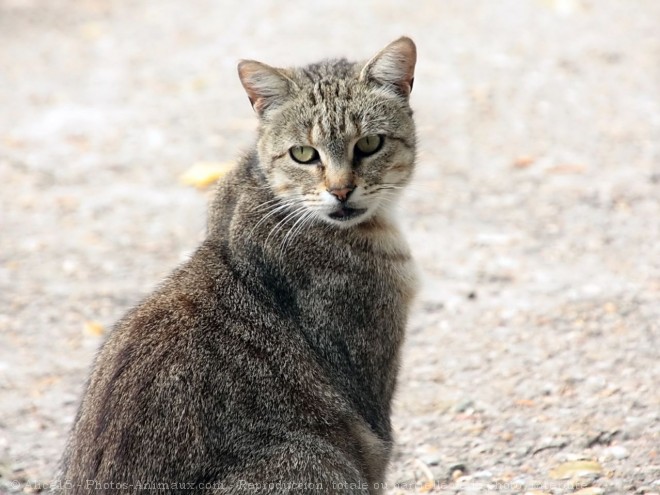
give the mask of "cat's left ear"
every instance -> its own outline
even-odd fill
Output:
[[[388,45],[367,63],[362,70],[360,76],[360,80],[367,81],[372,81],[384,86],[394,89],[396,93],[407,98],[412,90],[414,79],[414,72],[416,61],[416,47],[413,41],[407,37],[401,37]]]
[[[253,107],[259,116],[263,115],[265,111],[276,106],[288,97],[293,82],[280,70],[259,62],[251,60],[242,60],[238,66],[239,77]]]

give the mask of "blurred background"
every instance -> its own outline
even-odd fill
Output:
[[[204,236],[209,171],[222,170],[255,141],[256,119],[235,73],[238,59],[251,58],[282,66],[313,62],[323,57],[369,58],[390,41],[406,33],[418,43],[418,63],[411,101],[418,122],[419,156],[416,179],[401,204],[401,219],[419,265],[423,286],[410,324],[394,419],[397,444],[389,477],[391,493],[660,493],[660,2],[649,0],[507,0],[365,1],[59,0],[0,0],[0,493],[34,493],[51,479],[95,352],[115,321],[186,257]]]

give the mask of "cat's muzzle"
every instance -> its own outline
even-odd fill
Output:
[[[342,206],[333,212],[329,214],[329,217],[334,220],[343,221],[351,220],[360,216],[367,212],[366,208],[358,209],[360,208],[353,208],[346,206]]]

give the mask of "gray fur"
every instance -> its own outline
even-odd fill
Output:
[[[190,259],[118,323],[97,356],[63,459],[59,483],[64,494],[104,493],[124,482],[124,493],[140,492],[138,482],[166,493],[202,491],[200,484],[210,484],[212,493],[332,493],[344,488],[347,493],[374,493],[383,481],[392,443],[390,414],[409,305],[415,290],[414,269],[407,246],[391,217],[391,205],[412,174],[415,152],[415,132],[408,97],[414,63],[414,43],[402,37],[365,65],[335,59],[298,69],[275,69],[256,62],[241,62],[240,76],[260,119],[258,145],[220,183],[209,214],[208,236]],[[339,202],[326,190],[339,183],[355,188],[347,205],[367,211],[353,220],[337,221],[328,216]],[[360,137],[373,134],[386,136],[381,151],[358,161],[352,148]],[[303,165],[293,161],[287,151],[293,145],[314,145],[322,158],[318,164]]]

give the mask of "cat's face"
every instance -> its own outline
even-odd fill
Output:
[[[302,224],[316,219],[341,227],[350,227],[386,211],[411,176],[415,157],[415,130],[408,98],[411,89],[415,59],[415,47],[409,39],[403,38],[393,43],[366,64],[353,64],[342,60],[328,61],[300,69],[284,70],[272,68],[256,62],[243,62],[239,68],[242,81],[261,119],[258,146],[260,162],[272,190],[285,209],[291,209],[291,217]]]

